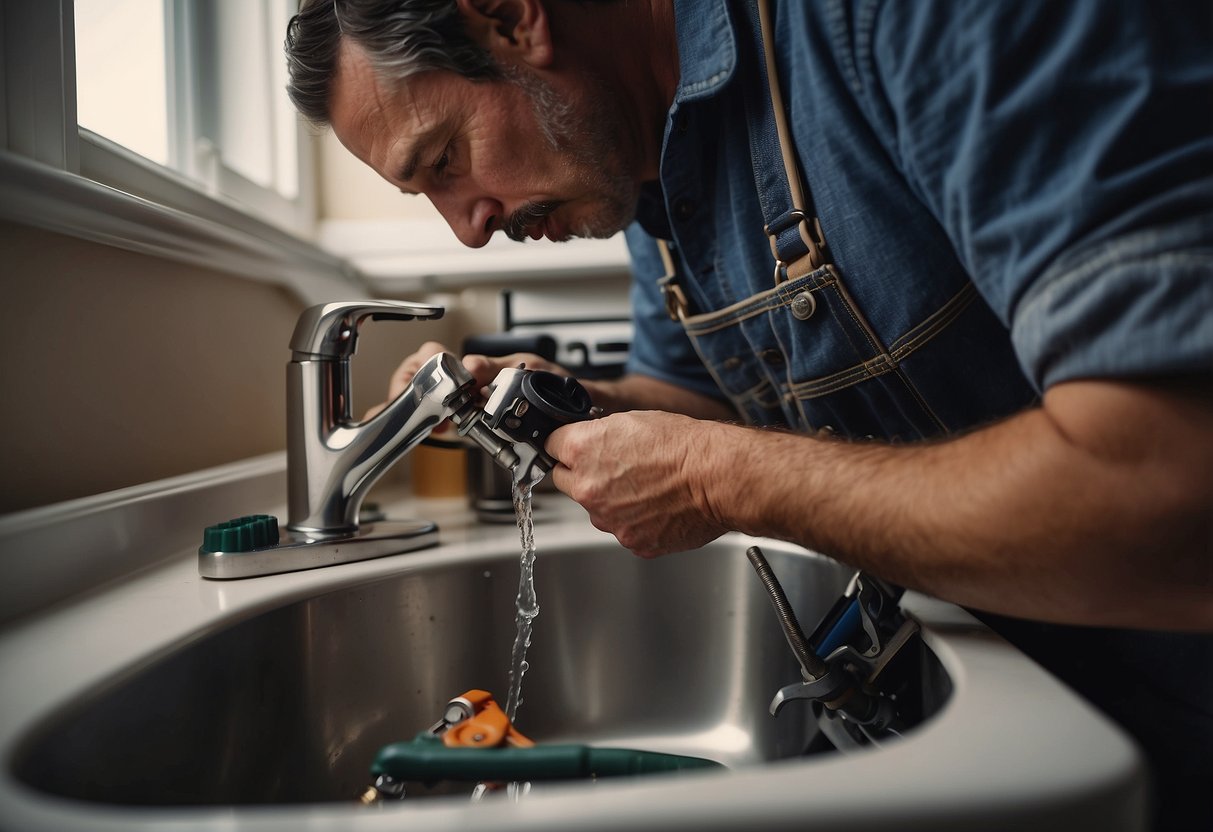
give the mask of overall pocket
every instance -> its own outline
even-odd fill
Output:
[[[963,311],[977,294],[970,284],[894,342],[892,350],[883,343],[850,296],[836,266],[828,265],[715,311],[683,317],[683,327],[719,386],[751,425],[782,425],[810,433],[827,427],[840,435],[908,441],[946,433],[948,428],[900,365],[901,360],[927,345]]]

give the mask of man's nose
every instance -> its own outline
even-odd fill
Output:
[[[463,245],[473,248],[478,248],[487,244],[494,231],[503,224],[504,207],[496,200],[480,197],[469,202],[443,199],[430,199]]]

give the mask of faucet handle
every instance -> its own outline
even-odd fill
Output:
[[[358,326],[368,317],[374,320],[397,320],[436,319],[442,317],[445,308],[439,306],[399,301],[374,300],[322,303],[307,309],[300,316],[290,342],[295,360],[337,359],[342,361],[355,353]]]

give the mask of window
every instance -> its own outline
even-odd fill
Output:
[[[286,70],[281,46],[287,23],[296,5],[295,0],[74,0],[77,113],[83,142],[103,152],[83,151],[81,171],[102,181],[122,180],[121,163],[108,164],[105,155],[129,153],[171,169],[206,192],[236,202],[265,219],[294,231],[309,232],[311,223],[301,193],[302,130],[285,92]]]
[[[286,286],[310,303],[369,293],[365,279],[347,260],[319,249],[312,239],[316,224],[311,149],[315,139],[296,116],[285,93],[286,71],[281,42],[297,0],[0,0],[0,219]]]
[[[163,0],[76,0],[74,10],[77,117],[79,125],[162,165],[168,165],[168,102],[164,7]]]

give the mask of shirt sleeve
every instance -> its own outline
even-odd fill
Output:
[[[668,317],[658,283],[665,271],[655,240],[637,224],[633,224],[624,232],[631,256],[633,276],[631,299],[634,332],[626,371],[655,378],[712,398],[723,399],[723,395],[699,357],[681,325]]]
[[[1213,58],[1213,7],[1207,2],[1056,2],[1052,0],[917,0],[910,2],[861,1],[856,19],[871,26],[855,35],[870,115],[888,151],[925,206],[940,222],[980,291],[1009,328],[1022,367],[1039,389],[1070,379],[1213,372]]]

